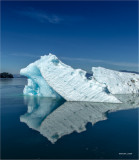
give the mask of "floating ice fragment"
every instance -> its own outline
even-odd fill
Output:
[[[126,94],[139,93],[139,74],[123,72],[114,71],[112,70],[100,67],[94,67],[92,68],[93,74],[93,76],[99,83],[104,84],[106,85],[109,91],[113,94]]]
[[[79,69],[73,69],[72,67],[65,64],[60,61],[55,55],[50,54],[48,55],[42,56],[41,59],[29,65],[25,68],[20,71],[21,75],[27,76],[29,80],[27,85],[24,90],[24,94],[29,95],[35,95],[47,97],[63,98],[68,101],[84,101],[101,102],[120,103],[120,102],[115,96],[110,93],[106,85],[98,82],[93,76],[91,79],[87,79],[86,75],[86,71]]]

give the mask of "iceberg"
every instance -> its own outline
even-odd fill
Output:
[[[63,98],[68,101],[86,101],[99,102],[103,102],[120,103],[120,101],[114,96],[109,92],[105,84],[102,84],[96,81],[93,77],[90,80],[85,76],[87,72],[80,69],[74,69],[71,67],[61,62],[55,55],[50,54],[47,56],[42,56],[41,59],[36,61],[36,62],[29,64],[26,68],[22,69],[21,68],[20,74],[28,77],[28,85],[25,86],[24,90],[24,94],[27,95],[35,95],[47,97]]]
[[[60,61],[55,55],[50,54],[41,57],[41,58],[33,63],[29,64],[26,68],[20,70],[20,74],[28,77],[28,83],[24,89],[24,95],[35,95],[45,97],[52,97],[58,99],[64,99],[68,101],[83,101],[98,102],[121,103],[119,99],[113,94],[122,94],[139,93],[139,75],[130,73],[123,73],[116,71],[109,70],[104,68],[96,67],[98,68],[92,67],[93,76],[88,79],[86,76],[87,72],[83,70],[79,69],[73,69],[72,67],[65,64]]]
[[[25,114],[20,116],[20,121],[25,123],[31,128],[39,132],[45,137],[52,143],[56,143],[60,138],[66,135],[68,135],[74,132],[80,133],[86,130],[86,126],[88,122],[92,123],[92,125],[100,121],[106,120],[107,118],[108,113],[123,110],[131,109],[139,107],[139,95],[135,94],[134,95],[130,94],[132,95],[116,95],[116,97],[121,99],[120,100],[124,103],[117,104],[111,103],[105,103],[83,102],[71,102],[63,101],[56,99],[43,97],[39,97],[25,96],[25,102],[26,102],[28,106],[28,110]]]

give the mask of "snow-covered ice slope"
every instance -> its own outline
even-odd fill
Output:
[[[101,84],[92,78],[91,80],[88,80],[85,75],[86,75],[86,72],[80,69],[74,69],[71,67],[63,63],[54,55],[48,54],[50,55],[42,57],[45,62],[46,63],[39,63],[38,67],[40,70],[42,75],[49,85],[58,93],[68,101],[83,101],[102,102],[107,102],[118,103],[121,102],[117,99],[111,94],[110,94],[105,85],[106,84]]]
[[[109,91],[113,94],[124,94],[139,93],[139,74],[122,72],[115,71],[108,69],[107,69],[100,67],[93,67],[92,69],[93,73],[93,77],[99,82],[103,84],[107,84],[105,85],[107,86]]]
[[[21,70],[21,74],[26,76],[29,78],[29,82],[27,86],[25,87],[24,92],[25,94],[30,93],[30,87],[31,89],[31,94],[33,94],[33,90],[35,90],[34,94],[49,97],[54,96],[58,97],[57,93],[62,96],[65,100],[70,101],[86,101],[99,102],[103,102],[120,103],[120,101],[108,91],[106,85],[98,82],[93,78],[90,80],[87,79],[85,75],[86,75],[86,72],[80,69],[74,69],[71,67],[61,62],[55,55],[50,54],[47,56],[42,56],[41,59],[31,64],[24,69]],[[34,84],[35,82],[35,86],[34,88]],[[33,86],[32,84],[33,81]]]

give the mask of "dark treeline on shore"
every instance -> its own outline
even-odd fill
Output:
[[[5,72],[1,73],[0,74],[0,78],[14,78],[14,77],[11,73]]]

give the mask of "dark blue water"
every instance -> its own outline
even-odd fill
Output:
[[[58,139],[54,144],[45,136],[43,136],[41,132],[37,131],[39,127],[37,126],[45,126],[44,122],[48,117],[53,118],[52,114],[56,115],[56,111],[63,111],[62,105],[65,104],[65,107],[70,105],[69,103],[61,102],[57,102],[53,100],[54,105],[50,105],[50,100],[46,98],[41,98],[41,99],[25,97],[22,94],[23,88],[26,83],[26,79],[16,78],[18,79],[0,80],[1,86],[1,152],[1,158],[4,159],[61,159],[128,159],[138,159],[138,110],[137,108],[125,110],[118,111],[110,113],[106,112],[104,115],[108,119],[99,121],[93,125],[89,121],[86,126],[87,130],[80,133],[74,131],[70,134],[66,134],[63,130],[64,136],[60,137],[53,137]],[[21,123],[21,117],[23,117],[23,120],[29,120]],[[50,107],[46,110],[45,105]],[[88,108],[89,103],[84,105]],[[51,126],[49,126],[48,130],[51,130]],[[97,113],[91,113],[95,115],[99,113]],[[72,119],[72,115],[68,118]],[[58,130],[62,130],[62,128],[58,128]],[[79,117],[82,119],[85,117]]]

